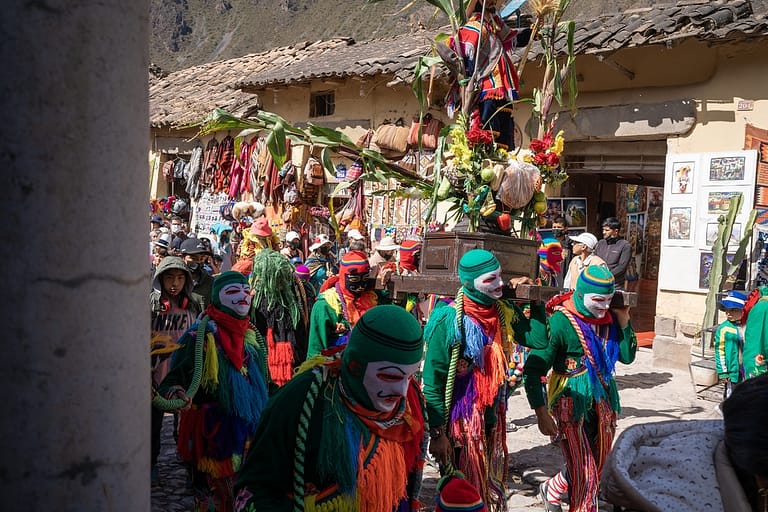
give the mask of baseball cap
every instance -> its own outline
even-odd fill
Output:
[[[597,243],[597,239],[592,233],[584,232],[577,235],[569,235],[570,239],[575,242],[579,242],[585,244],[590,250],[594,250]]]
[[[728,295],[719,302],[720,306],[725,309],[743,309],[748,295],[741,291],[733,290],[728,293]]]
[[[210,252],[202,240],[195,238],[188,238],[182,242],[180,248],[182,254],[196,254],[206,253]]]

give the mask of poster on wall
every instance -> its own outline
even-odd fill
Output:
[[[738,191],[716,191],[707,193],[707,208],[706,213],[712,215],[727,214],[729,210],[731,201],[738,195],[742,193]]]
[[[646,201],[647,193],[646,195],[647,188],[640,185],[628,184],[626,196],[627,197],[626,208],[627,213],[638,213],[646,210]]]
[[[696,161],[690,160],[685,161],[677,161],[672,164],[672,179],[670,185],[670,190],[672,194],[692,194],[693,192],[695,170],[696,168]]]
[[[711,248],[717,233],[719,216],[725,215],[737,194],[743,194],[742,210],[736,215],[735,224],[729,244],[732,250],[743,235],[744,227],[754,202],[754,189],[757,161],[757,151],[751,150],[741,151],[735,150],[727,152],[676,154],[667,154],[663,200],[662,241],[659,268],[659,288],[671,290],[697,292],[703,292],[709,285],[708,272],[711,266]],[[648,212],[660,209],[649,191]],[[690,272],[693,261],[699,264],[699,272]],[[681,182],[687,174],[688,179],[684,191]]]
[[[753,186],[756,167],[757,155],[756,151],[741,151],[729,153],[711,153],[703,155],[702,161],[705,167],[703,186],[707,187],[716,186],[723,186],[726,190],[731,186],[748,185]]]
[[[671,241],[681,241],[692,242],[692,207],[671,207],[669,211],[668,238]]]
[[[698,285],[700,289],[708,289],[710,282],[710,275],[713,259],[713,254],[710,252],[700,252],[699,267],[699,274],[698,272],[699,280]],[[727,254],[726,259],[729,264],[732,264],[734,255],[732,254]]]
[[[550,232],[553,220],[559,216],[564,217],[567,223],[570,232],[581,232],[586,230],[587,224],[587,198],[582,198],[565,197],[563,198],[547,198],[547,209],[543,215],[547,219],[547,223],[538,231],[543,232]]]
[[[705,243],[705,247],[710,249],[712,248],[717,237],[719,226],[719,222],[709,222],[706,224]],[[731,236],[729,240],[729,245],[738,245],[738,244],[742,237],[742,223],[734,223],[732,229]]]

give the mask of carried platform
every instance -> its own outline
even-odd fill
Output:
[[[454,296],[461,285],[457,274],[459,260],[467,252],[473,249],[484,249],[493,253],[499,260],[505,282],[513,278],[524,277],[536,279],[539,265],[537,252],[539,243],[535,241],[482,232],[436,232],[426,234],[423,244],[419,275],[415,276],[392,276],[386,286],[393,298],[401,298],[406,294],[433,294],[445,296]],[[522,284],[513,289],[506,286],[502,297],[515,300],[544,302],[562,292],[562,288]],[[616,307],[628,306],[633,307],[637,305],[637,293],[618,290],[615,294],[611,306]]]

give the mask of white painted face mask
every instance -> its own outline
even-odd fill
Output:
[[[410,378],[420,369],[420,363],[406,365],[385,361],[368,362],[363,380],[363,385],[374,409],[383,412],[391,412],[399,405],[401,400],[406,396]]]
[[[233,283],[223,287],[219,293],[219,300],[222,305],[229,308],[242,316],[246,316],[249,311],[251,303],[250,286],[246,284],[237,283]]]
[[[504,282],[502,278],[502,272],[501,268],[496,269],[496,270],[482,274],[473,280],[473,286],[475,290],[495,300],[502,298]]]
[[[588,293],[584,295],[583,303],[586,309],[596,318],[600,319],[604,317],[609,309],[613,294],[606,294]]]

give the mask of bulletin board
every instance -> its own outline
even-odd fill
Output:
[[[728,152],[680,154],[668,154],[666,160],[662,228],[662,242],[659,275],[659,288],[671,290],[698,292],[706,292],[709,284],[708,272],[711,267],[713,241],[717,231],[719,217],[726,214],[731,200],[739,193],[744,199],[741,210],[736,217],[733,234],[729,243],[729,253],[735,250],[750,212],[754,206],[754,190],[757,159],[757,150]]]

